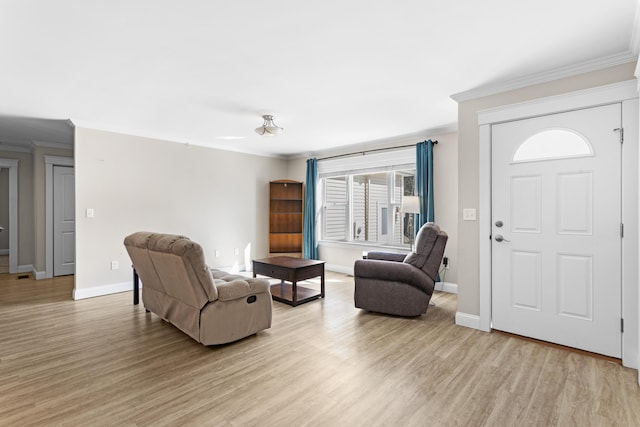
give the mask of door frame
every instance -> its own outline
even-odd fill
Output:
[[[639,226],[638,209],[640,195],[638,170],[639,166],[638,91],[636,79],[623,82],[485,110],[478,112],[479,138],[479,203],[478,208],[479,274],[479,330],[491,331],[491,193],[491,125],[515,120],[529,118],[615,103],[621,103],[622,109],[621,123],[624,130],[624,143],[622,147],[622,220],[624,224],[624,237],[622,241],[622,295],[621,310],[624,321],[624,332],[622,336],[622,361],[624,366],[638,369],[639,316],[638,277],[639,270],[638,233]]]
[[[9,273],[18,273],[18,188],[18,160],[14,159],[10,159],[0,158],[0,168],[5,168],[9,170],[9,249]]]
[[[45,242],[45,278],[53,278],[53,248],[54,244],[53,221],[53,166],[67,166],[74,167],[74,158],[57,156],[44,155],[45,167]]]

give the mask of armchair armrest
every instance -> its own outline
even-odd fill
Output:
[[[380,260],[368,260],[356,260],[354,266],[354,277],[406,283],[430,295],[433,292],[434,282],[425,272],[409,264],[400,262]]]
[[[367,260],[381,260],[399,262],[403,262],[407,255],[403,253],[395,253],[379,251],[372,251],[367,253]]]
[[[243,298],[254,294],[270,292],[270,287],[268,279],[256,278],[247,278],[245,279],[237,279],[227,282],[220,280],[216,280],[216,285],[218,292],[218,300],[223,301],[228,301]]]

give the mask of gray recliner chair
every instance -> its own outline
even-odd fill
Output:
[[[437,275],[443,256],[448,236],[435,223],[426,223],[420,228],[415,241],[415,250],[407,255],[394,253],[380,252],[369,252],[366,259],[356,261],[354,267],[355,291],[354,295],[355,307],[370,311],[402,316],[419,316],[426,313],[434,288]]]

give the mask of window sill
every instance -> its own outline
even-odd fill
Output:
[[[319,246],[324,247],[347,248],[351,249],[365,252],[374,251],[381,251],[401,253],[409,253],[410,249],[406,247],[402,247],[396,246],[362,242],[349,242],[327,241],[319,241]]]

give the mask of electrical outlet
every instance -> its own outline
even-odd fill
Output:
[[[240,249],[236,248],[234,250],[234,255],[237,255],[235,256],[239,255],[239,250]]]
[[[119,269],[119,262],[117,261],[111,261],[111,270],[115,270]]]
[[[221,251],[217,250],[215,252],[215,257],[218,258],[220,257],[220,252]]]
[[[442,263],[445,268],[445,269],[449,269],[449,261],[448,257],[443,257],[443,259]]]

